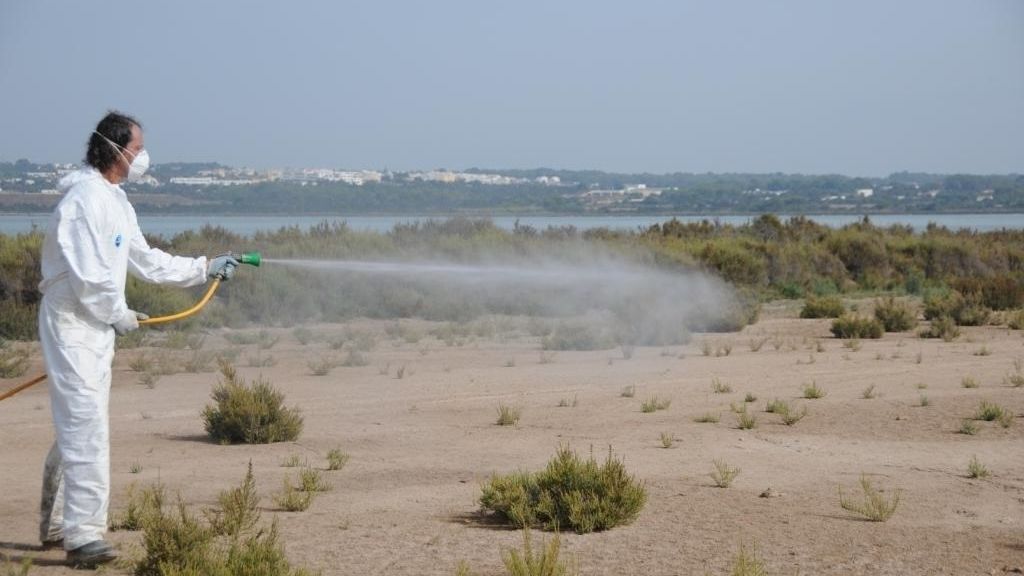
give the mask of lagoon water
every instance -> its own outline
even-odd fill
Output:
[[[383,232],[391,230],[395,224],[444,219],[445,216],[284,216],[177,216],[173,215],[147,216],[139,216],[141,227],[145,233],[169,237],[188,229],[197,229],[206,224],[221,226],[234,233],[250,235],[258,231],[271,231],[288,226],[298,226],[305,229],[321,222],[345,222],[353,230]],[[922,230],[931,222],[953,229],[967,228],[981,232],[1003,229],[1024,230],[1024,214],[886,214],[869,216],[876,225],[885,226],[896,224],[912,226],[916,230]],[[543,229],[549,227],[573,226],[579,229],[606,228],[624,230],[637,230],[670,220],[672,216],[578,216],[497,216],[490,218],[499,228],[512,229],[517,221],[522,225]],[[45,229],[50,215],[45,213],[28,214],[0,214],[0,233],[12,234],[30,231],[34,227]],[[676,216],[683,222],[697,222],[704,219],[716,220],[730,224],[745,224],[755,217],[747,215],[705,216]],[[837,227],[861,220],[861,215],[808,215],[811,219],[831,227]],[[784,220],[788,215],[779,216]]]

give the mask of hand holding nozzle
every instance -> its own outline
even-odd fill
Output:
[[[208,276],[223,281],[229,281],[233,275],[234,269],[241,263],[229,252],[215,257],[209,261],[208,268]]]

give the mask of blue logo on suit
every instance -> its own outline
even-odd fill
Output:
[[[114,240],[115,247],[119,247],[122,243],[122,236],[121,234],[117,234]]]

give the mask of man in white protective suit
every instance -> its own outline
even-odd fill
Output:
[[[39,336],[47,370],[56,441],[48,454],[44,470],[40,533],[44,548],[64,547],[69,565],[88,568],[116,559],[117,551],[102,538],[106,532],[110,486],[109,426],[108,409],[115,336],[135,330],[146,316],[129,309],[125,299],[126,273],[152,283],[186,286],[202,284],[209,276],[229,280],[238,262],[228,254],[213,259],[176,257],[148,245],[139,228],[136,215],[119,183],[141,178],[149,164],[140,123],[126,115],[111,111],[100,121],[88,141],[85,167],[64,177],[58,185],[64,196],[51,215],[42,250],[40,290],[43,294],[39,314]]]

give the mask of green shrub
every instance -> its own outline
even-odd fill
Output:
[[[21,304],[13,300],[0,300],[0,339],[23,340],[23,341],[34,340],[38,338],[38,304]]]
[[[845,308],[841,299],[837,296],[825,296],[823,297],[812,297],[807,299],[800,313],[800,318],[837,318],[841,316],[845,313]]]
[[[503,476],[494,476],[482,488],[481,507],[493,512],[517,527],[537,527],[548,530],[569,529],[582,533],[604,530],[634,521],[646,502],[647,495],[643,484],[627,473],[622,462],[610,453],[603,464],[599,464],[592,456],[585,460],[567,447],[562,447],[543,471],[536,473],[519,472]]]
[[[249,386],[239,377],[231,363],[221,362],[221,380],[211,394],[216,405],[209,405],[202,411],[206,430],[212,439],[225,444],[239,443],[260,444],[296,440],[302,431],[303,421],[297,408],[288,408],[283,405],[284,396],[273,387],[270,382],[260,377]]]
[[[980,295],[973,293],[965,295],[957,291],[952,291],[944,293],[939,292],[930,294],[924,299],[924,314],[926,319],[932,320],[944,317],[951,318],[958,326],[978,326],[986,324],[991,314],[990,309],[983,304]]]
[[[290,479],[285,478],[283,482],[283,487],[281,492],[273,495],[273,499],[276,505],[282,510],[292,512],[297,512],[304,511],[309,508],[317,492],[300,490],[293,485]]]
[[[896,301],[892,296],[885,299],[877,301],[874,311],[875,318],[881,322],[886,332],[900,332],[909,330],[915,327],[917,320],[916,313],[908,304]]]
[[[27,349],[12,346],[4,340],[0,338],[0,378],[15,378],[23,376],[28,368],[30,354]]]
[[[1005,317],[1005,321],[1008,327],[1013,330],[1024,330],[1024,309],[1009,312]]]
[[[831,326],[831,331],[835,337],[844,339],[859,338],[865,338],[874,339],[881,338],[884,333],[884,328],[882,322],[874,318],[868,318],[847,314],[834,320]]]
[[[954,287],[962,294],[976,294],[979,304],[993,310],[1007,310],[1024,306],[1024,281],[1018,276],[1003,273],[989,276],[970,276],[957,278],[953,283]]]
[[[948,316],[943,316],[933,319],[930,323],[929,327],[919,332],[919,336],[923,338],[940,338],[947,342],[949,342],[959,337],[960,331],[954,320]]]

